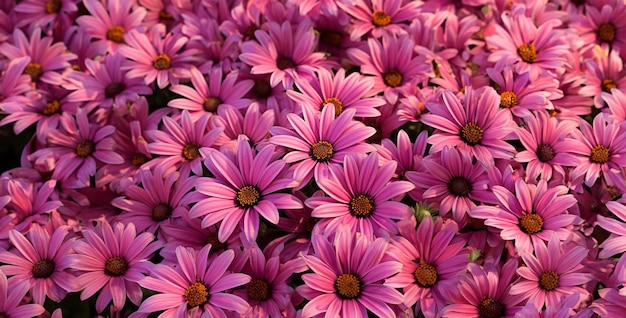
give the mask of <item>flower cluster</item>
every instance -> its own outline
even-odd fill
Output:
[[[375,0],[10,0],[0,3],[0,124],[30,138],[21,153],[21,166],[0,174],[0,317],[61,317],[79,312],[85,316],[136,317],[562,317],[626,317],[626,87],[626,0],[449,1]]]

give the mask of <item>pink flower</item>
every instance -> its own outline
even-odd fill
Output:
[[[352,41],[356,41],[364,35],[371,33],[372,38],[377,38],[402,33],[405,29],[404,24],[417,17],[420,13],[419,7],[423,4],[419,1],[405,2],[401,0],[358,0],[351,2],[342,0],[337,2],[337,6],[352,17],[350,28],[350,37]]]
[[[274,111],[270,109],[263,112],[260,111],[258,103],[254,102],[248,105],[244,116],[242,112],[229,105],[225,105],[217,111],[218,116],[211,116],[211,126],[223,128],[223,133],[216,142],[216,145],[230,147],[233,153],[236,150],[238,137],[243,135],[254,147],[267,142],[269,129],[274,125],[275,115]]]
[[[610,235],[600,246],[602,249],[598,255],[601,258],[609,258],[617,254],[623,253],[626,249],[626,207],[624,204],[626,199],[621,199],[619,200],[606,202],[606,208],[616,217],[607,217],[599,215],[597,217],[597,225],[608,231]]]
[[[624,71],[624,63],[618,51],[612,50],[608,53],[598,49],[592,51],[592,58],[587,60],[585,64],[585,73],[581,82],[582,86],[579,92],[580,96],[592,97],[596,108],[603,108],[605,105],[604,97],[612,93],[612,89],[617,89],[623,93],[626,92],[626,71]]]
[[[16,316],[17,317],[38,317],[45,312],[45,308],[39,304],[23,304],[22,302],[29,290],[29,285],[27,281],[12,280],[9,283],[4,272],[0,268],[0,312],[8,317]]]
[[[78,11],[77,3],[79,3],[79,0],[60,0],[56,1],[42,0],[28,0],[18,3],[13,10],[16,15],[16,28],[28,27],[28,30],[32,30],[36,28],[41,28],[44,32],[49,34],[63,19],[68,19]]]
[[[24,179],[16,178],[17,179],[2,180],[2,186],[6,186],[7,192],[11,200],[6,206],[7,214],[13,216],[10,220],[11,228],[21,232],[26,233],[34,223],[45,224],[48,220],[50,212],[62,206],[62,203],[56,199],[56,195],[53,195],[57,181],[51,180],[40,183],[32,183]]]

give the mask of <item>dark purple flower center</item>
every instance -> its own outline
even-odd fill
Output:
[[[220,98],[216,97],[208,97],[204,99],[203,107],[205,111],[213,113],[217,111],[218,107],[222,102]]]
[[[252,279],[247,285],[247,293],[249,298],[259,301],[265,301],[269,299],[271,294],[271,289],[269,284],[266,280],[262,279]]]
[[[125,257],[119,256],[108,258],[105,264],[105,268],[104,270],[107,275],[116,277],[122,275],[126,272],[128,268],[128,264],[124,258]]]
[[[310,157],[315,160],[319,162],[326,162],[330,161],[333,155],[334,151],[332,144],[326,141],[319,141],[311,146],[310,153]]]
[[[108,84],[106,88],[105,89],[105,97],[108,98],[112,98],[116,96],[122,92],[126,89],[126,84],[122,82],[113,82],[109,84]]]
[[[148,157],[141,153],[135,153],[131,158],[130,160],[132,165],[136,166],[140,166],[147,162],[149,159]]]
[[[539,279],[539,283],[540,287],[547,291],[550,291],[556,289],[559,285],[559,276],[555,271],[549,270],[550,271],[546,271],[540,275]]]
[[[278,69],[283,70],[296,67],[296,65],[295,63],[291,58],[287,57],[279,57],[276,62],[277,64]]]
[[[341,43],[343,38],[343,34],[339,32],[332,30],[320,30],[320,39],[319,37],[320,42],[327,45],[332,47],[336,47],[340,46]]]
[[[479,315],[480,318],[499,318],[504,316],[506,311],[506,307],[499,301],[495,299],[488,297],[483,298],[478,307]]]
[[[536,155],[541,162],[548,162],[554,158],[555,156],[555,152],[551,145],[547,144],[542,144],[537,147]]]
[[[51,276],[54,272],[55,268],[55,263],[52,261],[48,259],[41,259],[33,265],[32,272],[33,277],[38,278],[47,278]]]
[[[438,274],[434,266],[424,263],[420,263],[416,269],[414,273],[415,278],[417,283],[420,287],[427,288],[434,286],[438,279]]]
[[[88,156],[92,154],[94,152],[95,144],[92,140],[83,140],[77,144],[75,151],[77,155],[78,156],[83,158]]]
[[[41,65],[38,63],[34,62],[30,62],[26,67],[23,72],[25,74],[30,76],[32,82],[37,82],[39,78],[43,73],[43,69]]]
[[[165,220],[170,217],[172,212],[172,208],[168,205],[161,203],[153,207],[151,215],[153,221],[158,222],[164,221]]]
[[[226,244],[219,241],[217,234],[213,233],[209,235],[208,235],[205,241],[205,244],[211,244],[211,248],[210,253],[212,253],[215,251],[221,251],[225,250],[226,246]]]
[[[377,27],[383,27],[391,23],[392,20],[390,16],[386,13],[382,11],[377,11],[373,13],[372,20],[372,24],[373,24]]]
[[[61,105],[59,101],[55,99],[47,103],[44,107],[42,111],[43,115],[48,116],[50,116],[57,113],[60,113]]]
[[[541,232],[543,229],[544,221],[541,216],[535,213],[530,213],[524,215],[520,220],[519,225],[522,231],[528,234],[535,234]]]
[[[247,28],[244,33],[245,39],[256,39],[255,32],[255,31],[259,30],[259,27],[255,24],[250,24]]]
[[[609,149],[606,146],[602,145],[597,145],[592,148],[591,155],[591,161],[598,164],[603,164],[609,161],[610,153]]]
[[[604,78],[601,85],[602,91],[609,93],[612,91],[610,90],[614,88],[618,88],[618,87],[617,83],[613,80],[609,78]]]
[[[362,194],[357,194],[350,199],[350,203],[349,208],[351,214],[358,218],[362,218],[369,217],[374,211],[375,206],[373,198],[371,196]]]
[[[531,43],[527,43],[518,47],[518,53],[522,60],[527,63],[533,63],[536,61],[537,57],[537,51],[535,46]]]
[[[185,298],[187,301],[190,307],[194,307],[199,306],[207,302],[209,294],[207,287],[203,283],[199,281],[190,285],[186,290],[184,294]]]
[[[601,24],[598,28],[597,33],[598,38],[602,41],[611,43],[612,42],[616,39],[616,29],[612,22],[611,24],[610,22],[608,23]]]
[[[394,88],[401,85],[403,80],[403,77],[401,73],[396,69],[392,69],[390,70],[389,70],[383,74],[383,80],[385,84],[389,87],[390,87]]]
[[[478,144],[482,140],[483,132],[482,128],[473,122],[467,122],[462,128],[460,134],[460,138],[466,143],[473,146]]]
[[[264,99],[270,97],[272,94],[272,89],[269,83],[265,80],[259,79],[254,80],[254,85],[252,89],[252,92],[256,97]]]
[[[464,177],[454,177],[449,181],[448,186],[449,192],[458,197],[468,197],[472,190],[472,183]]]
[[[322,104],[322,108],[328,105],[328,104],[332,104],[334,106],[335,110],[335,116],[337,116],[341,114],[343,110],[343,106],[342,102],[338,99],[334,97],[332,97],[324,100],[324,101]]]
[[[245,208],[254,206],[258,203],[261,196],[259,190],[255,186],[248,185],[244,186],[237,192],[236,199],[238,205]]]
[[[59,12],[61,8],[62,2],[61,0],[48,0],[45,6],[45,9],[46,13],[51,14],[57,13]]]
[[[362,283],[360,279],[356,275],[352,274],[342,274],[338,276],[336,281],[334,285],[337,294],[343,299],[352,299],[357,298],[361,294],[362,290]]]
[[[157,70],[166,70],[170,68],[171,66],[171,58],[166,54],[159,54],[154,58],[153,63],[153,67]]]
[[[112,26],[107,32],[106,38],[111,41],[112,41],[116,43],[124,43],[124,38],[125,30],[123,27],[119,26]]]
[[[194,142],[190,142],[183,147],[182,156],[187,160],[193,160],[200,157],[201,155],[199,151],[200,146],[198,143]]]
[[[511,91],[506,91],[500,94],[501,99],[500,106],[503,108],[511,108],[516,105],[519,102],[515,93]]]

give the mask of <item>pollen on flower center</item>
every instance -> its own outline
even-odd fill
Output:
[[[200,157],[201,155],[199,151],[200,146],[198,143],[194,142],[190,142],[183,147],[182,156],[187,160],[193,160]]]
[[[602,84],[601,85],[602,91],[609,93],[611,92],[611,89],[616,88],[618,88],[617,83],[613,80],[609,78],[606,78],[602,80]]]
[[[335,289],[337,293],[341,298],[346,299],[352,299],[356,298],[361,294],[362,290],[361,282],[359,278],[355,275],[351,274],[342,274],[337,277],[335,284]]]
[[[559,277],[557,273],[553,271],[550,270],[545,272],[540,275],[539,279],[540,287],[547,291],[550,291],[556,289],[559,285]]]
[[[55,268],[55,263],[52,261],[48,259],[41,259],[33,265],[32,272],[33,277],[38,278],[47,278],[51,276],[54,272]]]
[[[107,85],[105,89],[105,97],[108,98],[112,98],[116,96],[122,92],[126,89],[126,84],[122,82],[112,82]]]
[[[59,101],[55,99],[45,105],[42,111],[43,115],[47,116],[51,116],[52,115],[60,112],[61,106],[60,102]]]
[[[259,190],[254,186],[246,185],[241,188],[237,193],[236,200],[238,204],[242,207],[251,207],[255,205],[259,202],[260,196]]]
[[[204,99],[203,107],[205,111],[210,112],[216,112],[218,107],[222,102],[220,98],[214,97],[208,97]]]
[[[185,298],[187,301],[190,307],[194,307],[199,306],[207,302],[209,294],[207,288],[204,284],[200,282],[195,283],[190,285],[186,290],[184,294]]]
[[[468,122],[462,127],[460,135],[461,139],[466,143],[470,145],[477,145],[481,141],[483,136],[483,132],[482,128],[473,122]]]
[[[48,0],[45,6],[45,9],[46,13],[51,14],[57,13],[59,12],[61,8],[62,2],[61,0]]]
[[[372,22],[375,26],[380,27],[386,26],[386,25],[390,24],[392,20],[390,16],[386,13],[382,11],[376,11],[375,13],[374,11],[372,18]]]
[[[154,58],[153,63],[153,67],[157,70],[166,70],[170,68],[171,66],[171,58],[166,54],[159,54]]]
[[[541,162],[548,162],[554,158],[555,156],[555,152],[551,145],[547,144],[542,144],[537,147],[536,154],[538,158]]]
[[[541,216],[535,213],[530,213],[524,215],[520,220],[519,224],[523,232],[530,234],[534,234],[542,231],[543,229],[544,222]]]
[[[320,33],[320,39],[319,37],[320,42],[333,47],[339,47],[341,43],[343,38],[343,34],[339,32],[331,30],[321,30]]]
[[[604,23],[606,24],[602,24],[598,27],[597,34],[598,38],[602,41],[605,42],[613,42],[616,38],[616,30],[615,26],[611,23]]]
[[[521,45],[518,49],[518,53],[522,60],[527,63],[534,63],[536,60],[537,56],[537,52],[536,48],[533,44],[529,43],[528,43]]]
[[[287,57],[279,57],[276,62],[277,63],[277,67],[281,70],[284,70],[290,68],[294,68],[296,65],[294,61],[291,58]]]
[[[107,275],[112,276],[120,276],[124,274],[127,270],[128,268],[128,264],[124,257],[120,256],[116,256],[108,259],[107,260],[105,264],[105,268],[104,270]]]
[[[140,166],[147,162],[149,159],[148,157],[141,153],[135,153],[131,158],[130,160],[132,165],[136,166]]]
[[[265,301],[269,299],[271,294],[270,286],[266,280],[262,279],[252,279],[247,286],[247,293],[249,298],[260,301]]]
[[[23,72],[25,74],[30,76],[31,77],[31,81],[34,82],[38,81],[39,77],[43,74],[43,70],[42,66],[38,63],[34,62],[30,62],[26,67]]]
[[[334,150],[333,145],[326,141],[319,141],[312,145],[310,152],[310,157],[315,160],[319,162],[329,162],[332,157]]]
[[[395,69],[391,69],[384,73],[383,76],[384,83],[388,86],[394,88],[402,84],[403,79],[402,75],[399,71]]]
[[[515,93],[511,91],[506,91],[500,94],[501,99],[500,106],[504,108],[511,108],[516,105],[517,105],[518,101],[518,99]]]
[[[350,199],[350,204],[349,209],[352,215],[356,216],[358,218],[362,218],[370,216],[374,210],[374,200],[370,196],[362,194],[357,194]]]
[[[505,316],[506,307],[499,301],[495,299],[488,297],[484,297],[481,301],[478,307],[479,315],[480,318],[499,318]]]
[[[592,148],[591,155],[591,161],[595,163],[602,164],[603,164],[609,161],[610,153],[609,149],[606,146],[602,145],[597,145]]]
[[[119,26],[112,26],[107,32],[106,38],[111,41],[115,42],[116,43],[124,43],[124,39],[123,37],[125,33],[125,29],[123,27]]]
[[[83,140],[76,145],[75,151],[76,155],[83,158],[88,156],[92,154],[94,150],[95,145],[93,141],[91,140]]]
[[[329,104],[333,104],[335,109],[335,115],[337,116],[341,114],[343,110],[343,106],[342,102],[338,99],[334,97],[330,98],[325,99],[322,105],[322,107],[324,107]]]
[[[437,282],[438,278],[438,274],[436,270],[432,265],[424,263],[420,263],[414,273],[415,278],[418,285],[422,287],[429,288],[433,286]]]
[[[449,192],[458,197],[468,197],[470,193],[472,190],[472,186],[471,182],[464,177],[454,177],[449,181],[448,186]]]
[[[165,220],[171,216],[172,210],[170,206],[162,203],[160,203],[153,207],[151,215],[152,220],[156,222],[160,222]]]

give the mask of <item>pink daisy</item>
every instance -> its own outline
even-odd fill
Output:
[[[392,201],[396,197],[401,198],[414,187],[409,181],[391,181],[397,165],[394,161],[389,161],[379,166],[379,157],[375,152],[367,156],[349,155],[344,158],[343,166],[333,166],[329,169],[329,173],[316,180],[317,184],[328,196],[311,197],[304,203],[313,210],[310,216],[321,219],[319,223],[325,235],[330,236],[342,225],[348,225],[355,231],[360,232],[369,238],[386,236],[397,231],[397,226],[393,220],[400,220],[408,215],[409,207],[400,202]]]
[[[371,241],[364,236],[354,232],[348,227],[341,227],[335,237],[334,243],[319,235],[314,235],[312,239],[315,255],[301,255],[305,263],[314,272],[302,275],[303,284],[297,287],[297,292],[309,301],[302,310],[302,316],[311,317],[324,313],[326,317],[347,317],[364,318],[368,316],[367,310],[371,311],[376,317],[397,317],[389,305],[402,303],[402,294],[382,281],[399,272],[402,265],[398,262],[388,259],[389,243],[382,238]]]
[[[149,260],[162,243],[154,240],[154,234],[145,232],[138,235],[133,224],[124,225],[120,223],[111,224],[104,220],[93,229],[89,228],[82,230],[83,239],[77,240],[74,247],[76,254],[72,256],[71,267],[81,273],[77,279],[82,291],[80,300],[86,300],[100,290],[96,303],[96,310],[101,313],[112,300],[114,310],[120,310],[125,306],[127,296],[133,304],[137,305],[141,302],[142,292],[138,283],[154,266]]]
[[[10,114],[12,113],[8,107],[15,108],[22,108],[31,101],[28,97],[24,96],[27,92],[32,91],[32,87],[30,84],[30,77],[22,72],[25,70],[30,61],[30,57],[25,56],[19,58],[13,59],[7,63],[2,75],[0,78],[0,95],[2,98],[0,101],[0,109],[6,113]],[[6,124],[4,119],[0,122],[0,126],[4,126]]]
[[[599,45],[606,53],[612,49],[618,51],[622,57],[626,57],[626,40],[622,38],[626,31],[626,5],[620,1],[607,1],[597,6],[585,5],[585,13],[572,16],[571,26],[580,37],[581,42],[586,45],[582,48],[585,50],[593,49],[594,46]]]
[[[158,292],[144,300],[136,313],[129,317],[143,317],[150,313],[165,311],[157,317],[163,318],[176,316],[183,317],[227,317],[224,311],[242,314],[251,307],[240,297],[227,292],[232,289],[249,283],[251,279],[248,275],[227,271],[234,259],[234,250],[228,250],[209,260],[210,244],[198,251],[180,246],[176,248],[177,266],[173,267],[159,264],[151,270],[150,275],[140,281],[141,287]]]
[[[626,93],[626,72],[624,69],[624,63],[618,52],[614,50],[607,53],[598,49],[592,51],[593,55],[592,58],[587,60],[585,64],[585,73],[581,83],[579,94],[586,97],[592,97],[596,108],[603,108],[605,105],[603,98],[611,93],[612,89],[616,89]]]
[[[4,272],[0,268],[0,312],[7,317],[38,317],[45,312],[45,308],[39,304],[24,304],[23,301],[29,290],[29,283],[26,281],[20,281],[12,280],[8,282],[7,277]]]
[[[28,0],[18,3],[13,10],[16,15],[16,27],[21,28],[27,26],[31,30],[37,28],[41,28],[44,32],[49,34],[59,21],[64,18],[67,19],[78,11],[77,4],[81,1],[77,0]]]
[[[597,216],[597,225],[601,227],[610,233],[610,235],[600,246],[602,249],[598,255],[601,258],[608,258],[626,251],[626,207],[624,204],[626,200],[622,198],[617,201],[612,201],[606,202],[606,208],[616,217],[607,217],[600,215]]]
[[[483,87],[476,89],[466,86],[464,99],[461,100],[449,90],[441,92],[441,103],[428,103],[427,107],[430,113],[422,115],[422,122],[438,130],[427,140],[432,146],[431,153],[440,151],[446,146],[458,147],[462,151],[467,151],[481,163],[485,166],[492,166],[494,158],[512,159],[515,152],[515,148],[505,141],[513,138],[515,126],[509,113],[499,109],[500,97],[492,87]]]
[[[253,146],[257,146],[268,139],[268,132],[274,124],[275,116],[275,112],[271,109],[261,112],[258,103],[254,102],[248,106],[244,115],[238,110],[226,104],[217,111],[218,116],[211,117],[211,126],[223,128],[223,133],[216,142],[216,145],[229,147],[235,152],[238,138],[243,135]]]
[[[11,228],[23,233],[26,233],[34,223],[45,224],[49,219],[49,214],[54,210],[62,206],[61,200],[59,201],[54,193],[57,182],[54,180],[38,183],[33,183],[21,178],[4,180],[2,186],[6,186],[6,190],[11,200],[5,206],[6,212],[12,218],[3,220],[10,221]]]
[[[352,17],[350,28],[351,29],[350,36],[351,40],[355,41],[370,33],[373,37],[378,38],[402,33],[405,29],[404,25],[419,15],[422,2],[418,1],[407,2],[400,0],[358,0],[351,2],[343,1],[337,1],[337,6]]]

